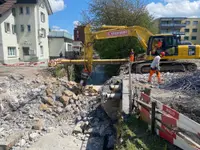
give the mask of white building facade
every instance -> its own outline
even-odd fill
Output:
[[[10,64],[15,63],[21,61],[25,62],[36,61],[49,61],[49,49],[48,40],[49,28],[48,15],[52,15],[52,11],[48,0],[27,0],[29,1],[21,0],[16,0],[12,5],[2,12],[0,10],[0,61],[6,64]],[[0,8],[3,7],[4,3],[0,4]]]
[[[49,53],[50,59],[58,58],[60,57],[60,53],[62,53],[63,57],[68,58],[73,58],[75,54],[73,50],[73,43],[72,34],[71,36],[68,32],[64,31],[51,31],[49,34],[48,39],[49,37]]]

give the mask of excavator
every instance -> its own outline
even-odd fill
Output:
[[[83,45],[84,53],[84,59],[79,60],[59,59],[55,61],[49,63],[50,66],[54,66],[57,64],[61,64],[65,63],[70,64],[84,64],[85,68],[90,72],[92,72],[92,64],[124,64],[130,61],[127,59],[93,59],[93,46],[96,40],[100,40],[113,38],[128,37],[136,37],[141,45],[145,51],[144,57],[137,60],[132,64],[132,72],[139,73],[148,73],[150,68],[150,64],[155,56],[154,56],[152,52],[155,51],[155,42],[161,40],[162,44],[161,51],[165,52],[166,56],[162,58],[160,64],[161,68],[161,72],[170,71],[168,72],[188,71],[192,72],[197,70],[197,64],[187,61],[179,61],[182,59],[186,60],[191,59],[200,59],[200,45],[186,45],[180,44],[181,40],[180,37],[174,34],[154,34],[150,32],[150,31],[143,27],[137,26],[116,26],[104,25],[99,28],[100,30],[92,32],[91,26],[92,25],[88,24],[84,26],[79,26],[74,30],[75,34],[75,41],[81,41]]]

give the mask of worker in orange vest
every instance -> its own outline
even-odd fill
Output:
[[[134,51],[135,50],[131,49],[130,58],[130,62],[134,62]]]

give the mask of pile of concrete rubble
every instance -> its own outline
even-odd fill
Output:
[[[6,147],[12,147],[17,150],[18,149],[22,150],[28,148],[42,136],[52,131],[57,127],[67,124],[69,125],[67,128],[63,129],[62,135],[66,135],[73,134],[85,141],[89,139],[95,138],[90,145],[87,144],[87,149],[94,149],[94,147],[102,146],[106,137],[108,142],[106,145],[107,149],[113,147],[114,143],[114,132],[110,120],[100,106],[99,94],[97,90],[91,87],[87,87],[83,94],[75,82],[69,82],[63,78],[64,79],[48,78],[44,78],[38,75],[35,79],[28,79],[21,75],[14,74],[6,77],[0,80],[0,145]]]

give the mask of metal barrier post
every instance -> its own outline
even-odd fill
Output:
[[[132,103],[133,98],[132,87],[132,83],[131,72],[132,66],[132,62],[130,62],[129,65],[129,112],[131,113],[132,109],[133,101]]]
[[[151,105],[152,103],[151,114],[151,133],[154,134],[155,134],[155,124],[156,116],[155,118],[156,107],[156,103],[157,102],[153,101],[152,101]]]

